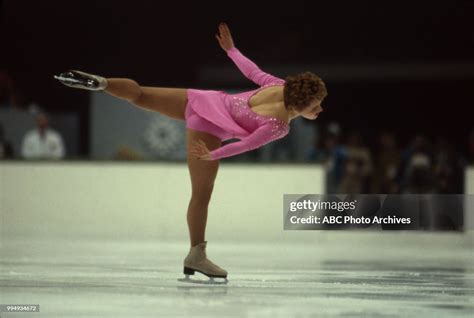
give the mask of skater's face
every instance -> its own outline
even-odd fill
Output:
[[[323,111],[323,109],[321,105],[321,100],[316,99],[308,105],[300,114],[302,116],[307,119],[312,120],[313,120],[317,119],[318,115]]]

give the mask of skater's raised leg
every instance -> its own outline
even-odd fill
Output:
[[[135,80],[124,78],[105,78],[101,76],[74,70],[71,70],[54,77],[66,86],[83,89],[97,91],[104,91],[111,95],[128,101],[138,107],[151,111],[155,111],[177,120],[185,120],[185,110],[187,102],[187,89],[179,88],[145,87],[139,85]]]
[[[177,120],[185,120],[185,111],[187,100],[187,90],[182,88],[145,87],[140,85],[135,81],[131,79],[121,78],[107,78],[107,86],[104,91],[113,96],[124,99],[137,106],[151,111],[155,111]]]

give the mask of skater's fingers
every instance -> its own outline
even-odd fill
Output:
[[[189,152],[193,155],[197,156],[201,155],[200,151],[196,150],[192,150]]]
[[[221,35],[224,33],[224,28],[222,24],[220,24],[219,27],[219,31]]]
[[[224,24],[224,30],[227,35],[230,36],[230,30],[228,26],[226,25],[228,24]]]
[[[208,147],[207,149],[207,146],[204,141],[200,140],[202,141],[200,141],[203,148],[202,149],[206,151],[207,151]]]
[[[202,154],[194,152],[190,154],[192,155],[191,156],[194,158],[200,159],[198,158],[202,157]]]
[[[200,145],[196,145],[198,144],[195,145],[190,148],[190,152],[193,153],[199,153],[201,152]]]
[[[195,151],[195,153],[197,153],[201,155],[206,153],[208,152],[207,148],[205,144],[202,140],[199,140],[194,142],[195,145],[193,151]]]
[[[201,156],[203,154],[199,151],[194,151],[190,153],[194,154],[193,155],[197,156]]]
[[[204,154],[209,152],[209,149],[208,151],[206,143],[202,140],[198,140],[197,142],[196,140],[196,148],[198,148],[201,153]]]
[[[216,37],[220,46],[222,47],[223,45],[223,40],[217,36]]]

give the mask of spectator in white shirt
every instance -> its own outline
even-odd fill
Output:
[[[60,159],[64,157],[65,151],[63,140],[60,134],[56,131],[48,127],[48,117],[44,114],[39,114],[36,118],[37,128],[26,133],[23,139],[21,152],[24,159]]]

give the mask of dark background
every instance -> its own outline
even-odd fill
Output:
[[[67,89],[53,79],[53,75],[68,69],[76,69],[111,77],[130,77],[147,86],[211,88],[199,83],[197,77],[198,67],[206,65],[232,64],[218,44],[214,36],[219,22],[225,21],[229,24],[236,46],[264,70],[266,65],[297,64],[366,65],[372,63],[433,63],[438,65],[459,63],[473,67],[474,61],[474,1],[424,1],[410,2],[340,1],[230,2],[142,1],[37,1],[11,0],[1,2],[1,67],[8,70],[18,87],[49,112],[77,111],[81,117],[81,153],[88,154],[88,95],[80,90]],[[324,125],[333,120],[339,121],[346,130],[355,129],[361,131],[369,144],[380,131],[389,129],[396,132],[401,142],[406,142],[419,132],[431,137],[446,136],[462,151],[467,142],[467,135],[474,125],[472,119],[474,74],[461,67],[446,77],[435,74],[424,78],[380,78],[369,80],[326,80],[329,94],[323,105],[325,110],[316,123]],[[243,80],[228,87],[256,88],[251,82]]]

